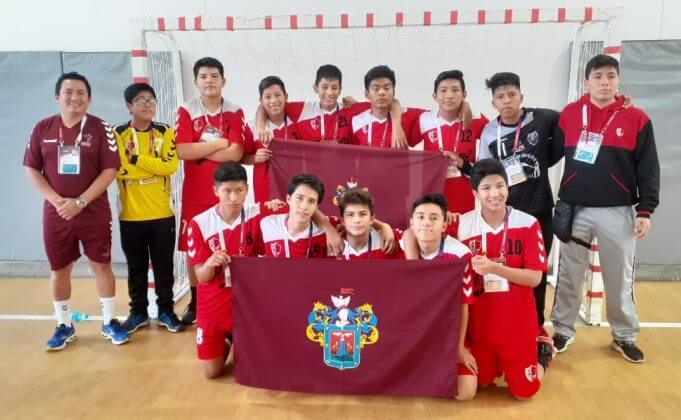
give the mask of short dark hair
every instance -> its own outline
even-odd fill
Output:
[[[509,72],[501,72],[493,74],[493,76],[485,81],[486,87],[492,91],[493,95],[496,89],[502,86],[510,86],[517,87],[520,91],[520,80],[519,76],[515,73]]]
[[[343,196],[339,203],[340,214],[341,218],[344,214],[346,206],[351,204],[364,206],[368,208],[372,217],[374,214],[374,210],[375,204],[373,196],[366,190],[362,189],[353,189],[346,192]]]
[[[264,90],[272,86],[276,85],[280,86],[285,96],[287,94],[286,89],[284,83],[282,79],[276,76],[267,76],[261,80],[258,86],[259,94],[260,98],[262,98]]]
[[[248,179],[246,171],[240,163],[234,162],[226,162],[219,165],[215,171],[213,179],[215,184],[218,186],[222,183],[232,181],[241,181],[245,183],[243,184],[248,184]]]
[[[603,54],[599,54],[588,61],[585,68],[585,79],[588,79],[590,74],[594,70],[599,69],[605,67],[614,67],[619,76],[619,64],[618,60],[613,57]]]
[[[91,87],[86,77],[79,73],[74,71],[70,72],[64,73],[57,79],[55,86],[55,96],[59,96],[62,85],[65,80],[77,80],[82,82],[85,84],[87,92],[89,99],[91,96]]]
[[[418,206],[425,204],[434,204],[440,207],[443,217],[446,217],[446,213],[447,205],[445,197],[441,194],[430,194],[422,197],[416,200],[413,204],[411,210],[411,216],[413,217],[415,211]]]
[[[140,93],[145,92],[151,93],[154,98],[156,98],[156,94],[154,89],[150,85],[146,83],[133,83],[126,88],[124,92],[124,98],[126,103],[131,104],[133,103],[133,101]]]
[[[318,195],[318,204],[321,204],[325,192],[324,185],[316,175],[308,173],[302,173],[293,177],[290,182],[288,186],[287,193],[290,197],[300,185],[304,185],[314,190]]]
[[[500,175],[508,185],[508,178],[505,169],[500,161],[490,158],[477,161],[473,167],[471,175],[471,184],[473,189],[476,191],[480,183],[486,176],[493,175]]]
[[[385,65],[380,65],[372,68],[367,72],[364,78],[365,90],[368,90],[370,85],[373,80],[380,78],[388,78],[391,82],[394,88],[396,84],[395,74],[393,70],[389,67]]]
[[[315,82],[315,86],[319,84],[322,78],[329,80],[337,80],[342,87],[342,75],[341,70],[336,66],[331,64],[327,64],[319,67],[316,74]]]
[[[458,80],[461,85],[462,91],[466,90],[462,71],[458,70],[447,70],[439,73],[435,80],[434,85],[434,93],[436,93],[438,89],[440,83],[445,80],[450,79]]]
[[[204,67],[213,68],[217,68],[222,78],[224,78],[224,68],[222,63],[218,59],[211,57],[203,57],[195,62],[193,69],[194,78],[197,79],[200,68]]]

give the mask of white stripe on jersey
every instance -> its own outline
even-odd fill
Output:
[[[346,257],[353,256],[358,257],[367,253],[371,251],[382,250],[382,239],[380,233],[372,228],[370,228],[369,234],[371,237],[371,250],[368,249],[369,242],[364,247],[359,250],[353,249],[345,239],[345,246],[343,252],[343,256]]]
[[[317,118],[322,114],[326,115],[330,115],[334,114],[337,110],[343,109],[343,104],[338,104],[337,108],[335,108],[331,111],[327,111],[322,108],[319,101],[311,102],[305,101],[302,110],[297,122],[300,122]]]
[[[374,121],[380,124],[384,124],[388,119],[388,118],[381,120],[375,117],[371,113],[371,108],[356,115],[352,118],[352,132],[355,133],[360,130],[367,130],[367,127],[371,124],[372,126]]]
[[[309,231],[310,230],[306,229],[296,235],[292,236],[287,234],[287,230],[286,221],[288,217],[288,214],[277,214],[264,217],[260,222],[261,232],[265,243],[279,240],[283,241],[287,238],[293,242],[300,240],[307,240]],[[319,236],[325,232],[312,221],[312,237]]]
[[[203,238],[206,239],[211,237],[225,230],[235,230],[241,223],[241,218],[240,214],[231,225],[222,219],[217,210],[219,205],[219,204],[212,207],[200,214],[194,217],[194,220],[200,229]],[[256,217],[260,216],[260,207],[257,203],[244,205],[244,213],[245,217],[244,224]]]
[[[180,105],[180,107],[186,110],[190,116],[193,121],[196,118],[201,117],[206,111],[208,114],[208,116],[214,116],[220,113],[219,109],[215,113],[211,113],[201,105],[200,98],[196,98]],[[234,113],[240,110],[242,108],[240,106],[230,101],[223,97],[222,113],[229,112]]]
[[[485,224],[484,231],[497,234],[503,230],[504,226],[503,224],[496,229],[492,229],[484,220],[481,214],[481,210],[473,210],[461,216],[458,227],[457,235],[460,240],[465,241],[473,237],[481,236],[483,232],[483,226]],[[532,216],[519,210],[509,207],[511,209],[509,217],[508,228],[513,229],[530,228],[537,220]]]
[[[286,126],[286,122],[285,121],[279,126],[277,126],[272,122],[268,119],[269,120],[266,120],[265,130],[270,133],[272,133],[276,130],[280,130],[284,128]],[[255,138],[257,132],[256,131],[256,124],[255,119],[250,119],[252,120],[248,121],[247,125],[253,135],[254,139]]]
[[[458,240],[449,236],[445,236],[444,241],[443,253],[458,256],[456,257],[463,258],[467,254],[471,254],[471,250]],[[421,258],[425,260],[431,260],[435,258],[439,255],[439,249],[432,253],[427,255],[421,254]]]

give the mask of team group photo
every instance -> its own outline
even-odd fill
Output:
[[[678,197],[677,105],[681,105],[681,34],[675,26],[681,7],[666,0],[645,6],[626,2],[539,4],[518,0],[503,6],[466,4],[351,4],[316,13],[319,4],[245,4],[234,9],[209,1],[197,7],[173,2],[115,11],[113,3],[98,11],[78,0],[71,18],[62,10],[53,12],[62,23],[108,12],[126,33],[108,38],[95,23],[58,32],[50,39],[5,39],[0,50],[0,71],[4,75],[2,109],[7,180],[2,209],[6,239],[0,264],[3,293],[0,329],[7,338],[2,357],[8,374],[2,389],[3,418],[309,418],[328,416],[375,418],[574,418],[676,418],[681,412],[679,286],[678,226],[672,218]],[[10,2],[8,16],[32,12],[26,4]]]

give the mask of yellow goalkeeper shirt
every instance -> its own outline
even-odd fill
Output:
[[[117,174],[119,193],[119,219],[123,221],[145,221],[166,218],[174,215],[171,203],[172,196],[171,175],[175,173],[178,167],[178,160],[173,129],[164,124],[153,122],[148,131],[140,131],[132,128],[129,122],[114,127],[114,133],[117,141],[121,162],[121,166]]]

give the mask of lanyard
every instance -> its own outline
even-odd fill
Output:
[[[369,231],[367,253],[367,259],[370,259],[370,255],[372,250],[372,230],[370,229]],[[345,260],[350,260],[350,256],[348,251],[347,253],[344,253],[344,256]],[[349,248],[349,244],[346,248],[347,249]]]
[[[444,138],[442,132],[441,126],[443,122],[440,117],[439,110],[436,116],[436,125],[437,129],[438,145],[439,151],[444,151]],[[457,128],[452,151],[457,154],[462,128],[463,130],[463,126],[460,122]]]
[[[497,149],[498,159],[502,161],[501,148],[501,118],[499,117],[497,128]],[[519,120],[516,128],[514,144],[513,150],[514,154],[518,151],[521,128],[522,116]]]
[[[219,126],[217,127],[219,131],[219,135],[222,136],[223,134],[223,124],[224,100],[225,99],[221,98],[220,111],[218,115],[219,119]],[[208,119],[208,110],[206,107],[204,113],[204,108],[203,103],[201,99],[199,99],[199,106],[206,126],[212,126]]]
[[[339,106],[337,105],[334,113],[330,114],[335,116],[335,125],[334,129],[333,136],[329,141],[336,142],[338,126],[339,126]],[[321,134],[321,141],[324,142],[326,141],[325,136],[325,113],[323,108],[320,103],[321,113],[320,111]]]
[[[74,142],[75,147],[79,147],[80,144],[82,139],[83,130],[86,123],[87,118],[86,114],[81,121],[80,126],[80,130]],[[60,146],[63,146],[64,141],[62,128],[63,122],[60,117],[59,133],[58,134],[59,138],[58,141]]]
[[[287,223],[284,223],[285,240],[284,241],[285,254],[286,258],[291,258],[290,254],[289,243],[289,239],[290,239],[288,231]],[[309,223],[308,240],[305,258],[309,258],[313,230],[313,226],[312,222]]]
[[[373,146],[372,133],[373,124],[374,120],[373,116],[369,113],[369,121],[367,125],[367,129],[368,143],[369,146]],[[385,147],[385,141],[388,127],[391,123],[390,117],[388,116],[385,123],[385,126],[382,137],[379,147]]]
[[[133,154],[139,154],[139,150],[140,144],[138,140],[137,131],[135,127],[133,122],[131,120],[130,125],[132,136],[132,141],[128,145],[128,150]],[[153,141],[152,136],[150,133],[149,142],[149,154],[152,155],[154,150],[153,149]],[[145,131],[148,132],[153,133],[152,129],[152,125],[150,123],[149,129]]]
[[[582,108],[582,113],[583,131],[588,131],[588,107],[585,103]],[[602,127],[599,131],[599,135],[603,135],[609,126],[612,122],[619,111],[620,110],[616,110]]]
[[[507,236],[510,210],[506,206],[506,213],[504,219],[504,226],[503,231],[502,242],[499,254],[500,261],[505,262],[505,256]],[[482,254],[483,255],[487,256],[487,234],[492,232],[488,232],[486,226],[488,226],[480,212],[480,217],[482,221],[482,236],[481,240]]]
[[[243,208],[241,209],[240,232],[240,239],[238,252],[238,256],[244,256],[245,244],[244,240],[245,236],[245,212]],[[220,242],[221,250],[222,248],[226,253],[227,251],[226,241],[224,235],[224,231],[221,227],[218,234]],[[221,225],[223,220],[221,217],[220,217]],[[218,216],[220,216],[219,213],[218,211]]]

